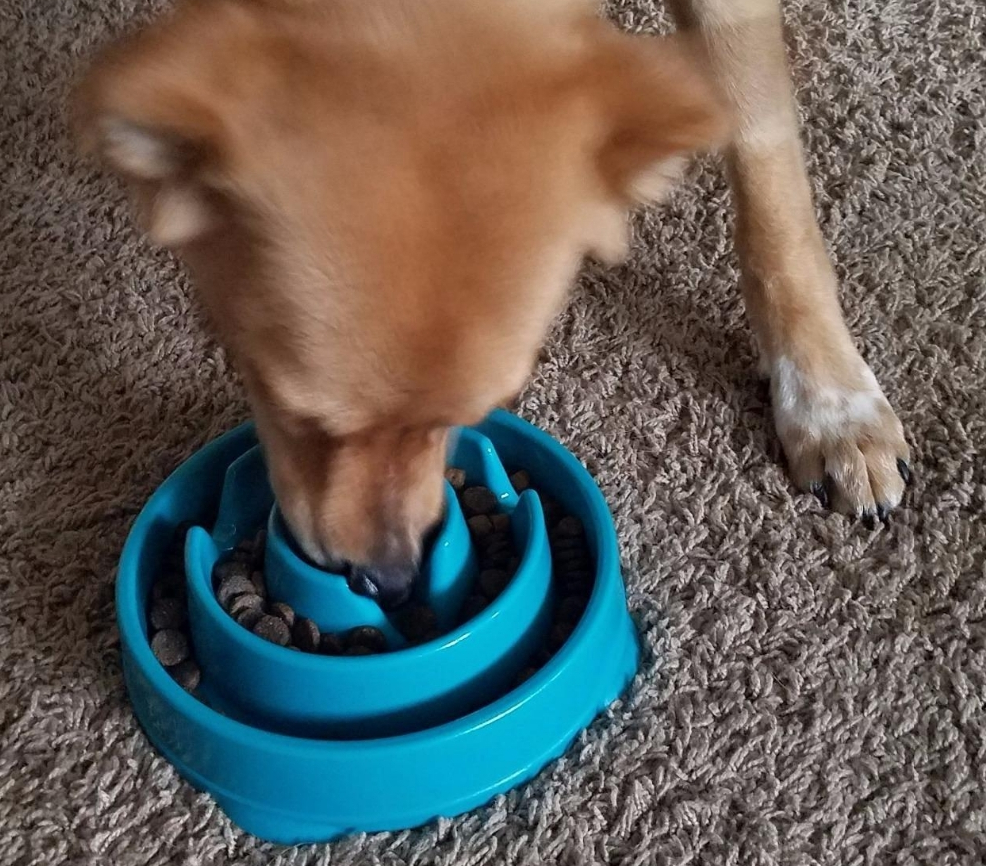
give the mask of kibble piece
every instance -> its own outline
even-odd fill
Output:
[[[466,473],[462,468],[451,467],[445,470],[445,477],[456,492],[460,492],[464,489],[466,482]]]
[[[284,602],[276,602],[269,605],[268,609],[268,613],[283,620],[290,630],[293,627],[296,617],[295,611],[291,606]]]
[[[549,529],[554,528],[561,518],[565,516],[560,504],[555,500],[546,496],[542,496],[541,499],[545,522]]]
[[[581,520],[573,515],[568,515],[561,518],[554,527],[554,534],[559,537],[564,537],[581,538],[584,534],[584,528]]]
[[[187,590],[187,582],[183,570],[172,570],[167,572],[156,581],[152,587],[152,599],[156,600],[163,597],[168,597],[185,598]]]
[[[488,601],[484,595],[475,594],[466,599],[460,611],[460,621],[465,622],[476,616],[484,610],[488,605]]]
[[[569,550],[553,553],[553,561],[558,569],[564,572],[569,572],[585,570],[590,572],[591,564],[587,552],[583,550]]]
[[[510,571],[508,565],[513,558],[510,549],[504,549],[494,554],[481,556],[481,566],[482,570],[499,570]]]
[[[168,672],[178,685],[188,692],[192,692],[199,686],[201,679],[201,671],[194,659],[189,658],[172,667],[168,668]]]
[[[525,470],[521,469],[516,471],[509,476],[509,480],[515,491],[519,494],[530,488],[531,482],[529,473]]]
[[[557,579],[561,584],[564,590],[566,595],[570,595],[587,594],[591,589],[594,582],[592,574],[586,571],[575,571],[567,573],[560,573],[556,575]]]
[[[183,600],[172,597],[163,597],[154,602],[151,607],[149,617],[152,627],[157,630],[168,629],[179,629],[184,625],[187,618],[187,607]]]
[[[173,629],[167,629],[156,632],[151,641],[151,650],[159,662],[166,667],[177,665],[184,661],[191,654],[188,640],[183,632]]]
[[[520,563],[520,557],[515,555],[511,555],[507,560],[504,566],[504,568],[512,573],[516,572],[519,567]]]
[[[347,647],[343,654],[347,656],[365,656],[375,654],[375,651],[371,648],[367,646],[358,644]]]
[[[475,486],[464,489],[461,499],[463,509],[468,517],[479,515],[490,515],[496,510],[498,502],[496,495],[488,488],[480,486]]]
[[[233,601],[237,596],[247,594],[256,594],[256,588],[247,573],[243,574],[238,573],[228,574],[221,579],[216,590],[216,597],[222,607],[228,612]]]
[[[295,622],[292,631],[292,637],[295,645],[301,650],[305,652],[316,652],[319,650],[321,637],[318,625],[311,619],[304,617],[298,617]]]
[[[249,576],[251,570],[249,566],[245,563],[230,559],[224,559],[216,564],[213,569],[213,579],[218,582],[227,577],[234,576]]]
[[[484,595],[491,600],[495,599],[505,588],[511,580],[511,576],[509,572],[501,569],[486,569],[479,574],[479,585]]]
[[[373,653],[386,651],[387,647],[387,640],[382,631],[372,626],[358,626],[348,631],[345,636],[345,643],[347,651],[356,646],[366,647]]]
[[[247,609],[234,616],[235,621],[240,625],[245,628],[252,631],[253,628],[265,614],[261,606]]]
[[[437,618],[434,611],[426,605],[410,605],[400,612],[397,619],[398,628],[407,640],[413,643],[423,641],[426,635],[432,631],[437,625]]]
[[[262,597],[266,597],[267,593],[265,576],[262,570],[255,570],[250,574],[250,579],[254,586],[256,593]]]
[[[263,600],[261,596],[251,592],[242,594],[235,597],[231,602],[228,611],[230,615],[236,618],[246,610],[251,609],[262,610],[263,606]]]
[[[556,616],[556,619],[561,622],[577,623],[582,616],[588,603],[588,598],[584,595],[571,595],[563,598],[559,604]]]
[[[509,552],[512,546],[508,537],[503,534],[497,533],[484,540],[483,549],[487,555],[496,555],[506,551]]]
[[[491,535],[494,531],[493,524],[489,516],[480,514],[469,518],[467,524],[471,534],[476,539],[484,539]]]
[[[267,614],[261,617],[252,628],[253,634],[280,646],[286,646],[290,639],[290,630],[284,620],[279,617]]]
[[[493,526],[494,531],[509,537],[510,523],[510,516],[502,512],[498,512],[490,515],[490,520]]]
[[[319,645],[319,652],[325,655],[341,655],[345,650],[345,645],[342,639],[339,635],[332,633],[323,633],[320,638]]]
[[[424,634],[419,643],[427,643],[440,638],[443,637],[443,632],[436,626]]]

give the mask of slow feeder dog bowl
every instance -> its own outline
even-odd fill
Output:
[[[125,678],[137,717],[154,744],[190,783],[212,795],[236,824],[262,838],[285,843],[328,840],[348,832],[401,829],[469,810],[527,779],[560,754],[582,728],[621,692],[637,668],[637,640],[627,611],[612,520],[601,494],[580,462],[547,435],[507,412],[495,411],[480,426],[461,430],[448,463],[464,469],[469,483],[487,486],[509,516],[519,563],[509,585],[483,611],[456,625],[455,614],[476,578],[476,559],[457,499],[449,486],[445,519],[429,551],[415,595],[435,610],[443,635],[409,647],[389,617],[370,600],[351,593],[343,577],[313,568],[295,552],[276,508],[253,427],[247,423],[212,442],[179,467],[152,496],[132,527],[121,560],[116,593]],[[222,555],[264,523],[269,531],[264,564],[272,597],[287,601],[325,630],[372,624],[386,636],[389,652],[357,657],[306,654],[262,640],[233,620],[220,606],[212,589],[211,570]],[[503,466],[527,469],[534,487],[581,520],[594,565],[591,595],[571,634],[537,672],[517,686],[517,675],[548,639],[555,593],[551,551],[541,501],[533,489],[517,495]],[[184,541],[191,642],[203,674],[194,695],[182,690],[152,653],[147,612],[150,592],[177,526],[192,523]]]

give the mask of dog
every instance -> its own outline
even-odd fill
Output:
[[[690,154],[722,150],[735,196],[743,297],[770,387],[775,424],[794,482],[840,511],[874,522],[900,503],[911,471],[903,428],[843,323],[835,277],[813,212],[786,60],[778,0],[672,0],[680,32],[667,36],[630,36],[607,23],[583,0],[185,0],[170,15],[105,50],[85,75],[76,97],[77,123],[84,146],[128,182],[149,238],[177,252],[187,264],[211,322],[243,379],[280,506],[301,548],[314,562],[349,561],[364,591],[390,607],[406,599],[417,571],[423,537],[442,515],[443,470],[450,428],[475,422],[522,391],[547,330],[586,256],[616,263],[627,250],[627,214],[634,205],[658,201]]]

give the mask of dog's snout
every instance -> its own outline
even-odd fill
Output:
[[[418,565],[410,562],[406,564],[368,567],[364,566],[353,566],[350,571],[349,586],[356,593],[369,597],[378,603],[381,608],[388,610],[395,608],[408,601],[418,574]]]

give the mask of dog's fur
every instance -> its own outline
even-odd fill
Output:
[[[375,570],[412,574],[422,536],[440,514],[442,468],[449,426],[474,422],[522,389],[545,333],[585,255],[616,261],[625,250],[627,208],[659,197],[685,155],[724,144],[736,193],[744,296],[772,386],[777,427],[797,484],[830,494],[836,508],[858,514],[883,513],[900,502],[908,453],[900,425],[842,323],[833,274],[813,215],[788,80],[777,0],[680,0],[674,10],[686,34],[660,38],[626,36],[600,20],[583,0],[209,0],[183,3],[172,16],[104,53],[80,89],[78,115],[85,142],[131,183],[151,238],[180,252],[246,384],[281,506],[302,547],[317,562],[334,555]]]

